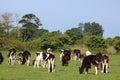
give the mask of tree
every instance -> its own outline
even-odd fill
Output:
[[[116,40],[114,44],[114,47],[117,53],[120,53],[120,40]]]
[[[103,36],[104,29],[103,31],[102,26],[97,23],[93,22],[91,23],[87,22],[89,23],[85,23],[84,26],[84,34],[87,35],[92,35],[99,36]]]
[[[49,32],[47,29],[40,28],[42,29],[38,29],[36,32],[36,38],[41,37],[44,33]]]
[[[102,52],[106,52],[107,45],[106,45],[105,41],[102,37],[96,36],[93,36],[89,37],[89,38],[86,43],[87,47],[92,51],[96,53],[99,52],[104,53]]]
[[[81,27],[77,27],[79,28],[73,28],[69,30],[68,30],[64,33],[71,37],[73,43],[74,43],[78,40],[83,38],[83,35]]]
[[[113,44],[114,48],[118,54],[119,52],[120,54],[120,36],[116,36],[115,38],[114,36],[113,42],[114,40]]]
[[[36,30],[38,30],[39,26],[41,26],[42,25],[38,17],[35,16],[37,15],[31,14],[26,14],[26,16],[25,14],[19,22],[21,25],[22,23],[22,28],[20,30],[22,34],[22,38],[24,42],[35,37],[36,33],[35,35]]]
[[[11,28],[12,28],[12,24],[13,20],[12,21],[13,15],[10,13],[5,13],[1,15],[1,20],[0,18],[1,22],[0,20],[2,31],[8,34],[7,35],[7,37],[9,33]]]

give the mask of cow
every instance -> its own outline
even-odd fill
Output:
[[[45,60],[48,64],[48,72],[54,72],[55,70],[55,55],[52,54],[52,53],[48,53],[46,54],[47,56]]]
[[[41,64],[43,67],[44,69],[45,67],[48,62],[48,72],[54,72],[55,70],[55,57],[51,52],[49,53],[45,52],[47,53],[41,52],[37,52],[36,55],[36,57],[33,63],[35,69],[36,65],[38,69],[40,65],[40,61],[41,63]]]
[[[4,59],[4,58],[1,52],[0,53],[0,64],[2,64],[2,63]]]
[[[36,58],[35,58],[33,63],[34,67],[35,69],[35,67],[39,68],[41,62],[42,67],[44,62],[44,61],[47,56],[45,53],[41,52],[36,52]]]
[[[101,61],[102,71],[100,72],[104,73],[108,73],[108,69],[109,57],[108,56],[104,54],[102,57],[102,63]]]
[[[24,65],[25,63],[28,67],[30,64],[30,60],[31,56],[30,52],[25,50],[24,52],[18,54],[18,63]]]
[[[8,58],[8,64],[10,65],[14,65],[16,57],[16,49],[15,48],[11,48],[9,49]]]
[[[99,53],[95,55],[90,55],[85,57],[83,60],[81,67],[79,67],[79,72],[81,75],[84,71],[84,69],[86,69],[86,73],[85,71],[86,75],[88,73],[88,69],[91,68],[91,64],[94,65],[95,69],[95,73],[97,76],[98,72],[98,69],[97,71],[98,67],[100,61],[101,63],[102,55],[103,54]]]
[[[62,66],[67,66],[69,63],[70,58],[71,60],[71,52],[68,48],[67,50],[63,50],[61,53],[62,57]]]
[[[77,60],[78,60],[80,55],[81,55],[81,51],[78,49],[74,49],[73,53],[74,51],[74,59]]]

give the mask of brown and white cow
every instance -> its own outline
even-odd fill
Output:
[[[109,57],[108,56],[104,54],[102,57],[102,71],[100,72],[104,73],[108,73],[108,69]]]
[[[102,55],[103,54],[99,53],[95,55],[90,55],[85,57],[83,60],[81,67],[79,69],[80,74],[82,74],[84,71],[85,68],[86,74],[88,73],[88,69],[91,68],[91,64],[94,65],[95,69],[95,73],[97,76],[98,72],[98,69],[97,71],[98,67],[100,61],[101,63]]]
[[[8,64],[13,65],[14,65],[16,56],[16,52],[15,48],[11,48],[9,49],[8,58]]]
[[[67,66],[69,63],[70,58],[71,60],[71,51],[69,49],[61,51],[61,55],[62,59],[61,57],[62,62],[62,66]]]
[[[73,53],[74,51],[74,59],[77,60],[78,60],[80,55],[81,55],[81,53],[80,49],[74,49]]]
[[[0,64],[2,64],[2,63],[4,59],[4,58],[1,52],[0,53]]]
[[[18,63],[24,65],[25,63],[28,67],[30,65],[30,61],[31,55],[29,51],[25,51],[23,52],[18,54]]]

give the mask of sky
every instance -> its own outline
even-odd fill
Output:
[[[79,23],[94,22],[98,23],[101,25],[102,25],[104,31],[104,35],[102,35],[106,38],[110,37],[113,38],[116,36],[120,36],[120,0],[0,0],[0,14],[6,13],[6,12],[14,14],[18,14],[20,18],[20,20],[23,15],[31,13],[36,15],[41,21],[42,24],[44,24],[40,27],[44,27],[42,28],[47,29],[50,31],[54,31],[61,30],[59,31],[64,32],[67,30],[78,26]]]

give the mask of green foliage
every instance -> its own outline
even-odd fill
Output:
[[[89,49],[94,53],[101,52],[102,53],[106,52],[107,45],[106,45],[105,41],[102,37],[96,36],[91,36],[88,40],[86,44]]]
[[[103,31],[102,26],[97,23],[93,22],[91,23],[85,23],[84,26],[84,34],[86,35],[90,35],[103,36],[103,33],[104,29]]]
[[[116,40],[114,43],[114,47],[118,54],[119,52],[120,54],[120,40]]]
[[[78,28],[73,28],[69,30],[68,30],[64,33],[66,34],[72,38],[72,43],[74,43],[78,40],[83,38],[83,35],[82,30],[79,26]]]
[[[37,17],[33,14],[27,14],[22,17],[22,18],[19,22],[21,25],[22,23],[22,28],[20,30],[22,34],[23,41],[25,42],[30,39],[34,38],[36,34],[35,33],[39,27],[40,26],[42,25],[38,17]]]
[[[70,37],[66,35],[61,35],[63,34],[56,36],[52,34],[54,33],[46,32],[48,33],[44,33],[41,37],[41,48],[44,49],[48,49],[46,48],[50,47],[54,49],[64,46],[66,44],[70,44],[71,40],[71,38]]]

